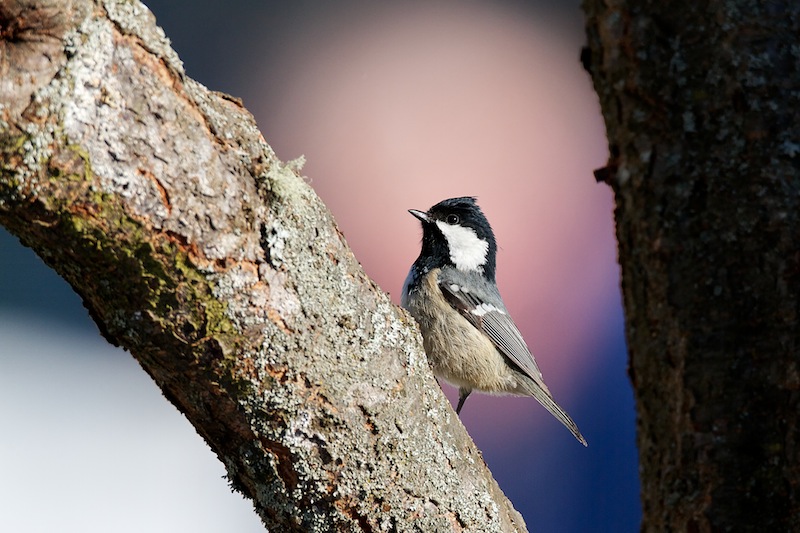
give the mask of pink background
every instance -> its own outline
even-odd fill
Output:
[[[350,0],[331,5],[319,2],[197,2],[160,0],[148,2],[187,66],[187,73],[211,88],[242,97],[281,160],[306,156],[305,176],[333,213],[348,242],[370,276],[398,302],[401,285],[419,250],[420,226],[405,210],[424,209],[449,196],[476,195],[495,231],[499,243],[498,284],[557,401],[574,417],[590,444],[586,450],[533,399],[472,395],[461,416],[506,494],[535,531],[637,531],[639,512],[632,396],[627,378],[610,189],[595,182],[592,171],[605,164],[607,147],[597,99],[578,59],[584,39],[578,2],[451,2],[370,3]],[[0,234],[0,390],[0,413],[15,438],[0,443],[0,496],[12,511],[0,513],[0,531],[217,530],[258,531],[260,527],[246,502],[228,494],[221,465],[127,355],[102,343],[75,294],[3,230]],[[60,512],[36,513],[40,484],[58,487]],[[56,436],[49,432],[51,418],[64,426]],[[125,435],[112,445],[104,439]],[[62,423],[89,418],[84,424]]]

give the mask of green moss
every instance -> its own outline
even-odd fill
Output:
[[[17,135],[0,137],[0,203],[4,200],[9,199],[21,188],[22,184],[19,178],[18,164],[14,162],[15,158],[14,156],[22,152],[22,147],[29,137],[25,135]]]
[[[2,172],[2,178],[0,178],[0,204],[5,200],[10,198],[21,187],[21,183],[11,172],[7,172],[7,168],[3,167],[0,171]]]
[[[81,296],[104,336],[113,344],[123,346],[132,352],[146,368],[163,367],[182,374],[191,366],[228,390],[243,391],[251,386],[250,381],[239,376],[238,357],[244,339],[228,315],[227,305],[216,298],[214,282],[197,268],[190,249],[169,235],[142,225],[140,221],[130,216],[127,208],[118,197],[91,186],[95,178],[89,153],[79,145],[67,145],[67,151],[61,151],[60,159],[43,162],[50,173],[47,179],[53,184],[47,194],[39,195],[41,224],[20,223],[12,230],[35,248],[41,257],[73,286]],[[0,209],[4,200],[14,198],[26,184],[17,176],[18,170],[13,160],[3,158],[0,186]],[[0,153],[18,154],[29,138],[22,135],[0,139]]]
[[[75,144],[68,144],[66,147],[68,151],[78,156],[83,162],[83,175],[76,174],[69,177],[70,179],[84,181],[91,181],[94,175],[92,169],[89,152],[82,146]]]
[[[195,341],[206,337],[229,336],[237,331],[226,315],[226,306],[214,297],[213,283],[195,268],[189,255],[181,246],[164,236],[150,234],[138,222],[127,215],[115,197],[98,191],[87,192],[91,207],[74,213],[69,205],[53,206],[55,211],[61,213],[60,228],[63,239],[72,244],[68,247],[74,251],[73,258],[84,264],[87,270],[99,270],[113,278],[114,291],[126,291],[125,302],[144,311],[152,311],[151,316],[167,331],[178,328],[181,321],[187,322],[196,333]],[[91,176],[91,165],[87,156],[83,153],[84,169]],[[121,295],[110,294],[98,296],[103,299],[113,300]]]

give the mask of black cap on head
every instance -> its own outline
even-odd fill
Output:
[[[477,203],[475,197],[458,197],[444,200],[433,206],[426,212],[410,210],[411,214],[418,218],[422,223],[423,227],[422,251],[420,256],[431,269],[449,264],[461,268],[466,264],[477,264],[487,278],[494,281],[496,265],[496,241],[490,225]],[[461,238],[456,237],[450,229],[456,227],[466,228],[472,232],[460,232]],[[475,250],[470,250],[471,244],[481,244],[481,258],[477,259]],[[464,235],[475,235],[472,241],[462,239]],[[452,251],[454,246],[466,246],[466,250],[460,248]]]

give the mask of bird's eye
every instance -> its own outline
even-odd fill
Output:
[[[460,219],[458,215],[454,214],[451,214],[446,217],[446,222],[451,225],[459,224],[460,220]]]

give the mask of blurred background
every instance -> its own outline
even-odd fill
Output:
[[[402,281],[419,251],[420,226],[405,210],[427,208],[446,197],[476,195],[499,239],[498,282],[506,303],[533,351],[555,398],[574,417],[590,444],[586,450],[533,399],[472,395],[461,416],[504,492],[536,532],[637,532],[640,518],[632,390],[628,382],[610,189],[595,182],[591,171],[606,164],[606,142],[597,99],[577,58],[585,39],[578,0],[376,2],[151,0],[148,4],[184,62],[188,74],[210,88],[240,97],[256,118],[266,139],[284,161],[306,155],[305,175],[333,213],[349,243],[369,275],[398,302]],[[185,419],[164,398],[129,354],[105,344],[73,290],[12,236],[0,228],[0,518],[0,532],[264,531],[249,502],[229,490],[222,465]],[[456,391],[444,387],[451,401]]]

